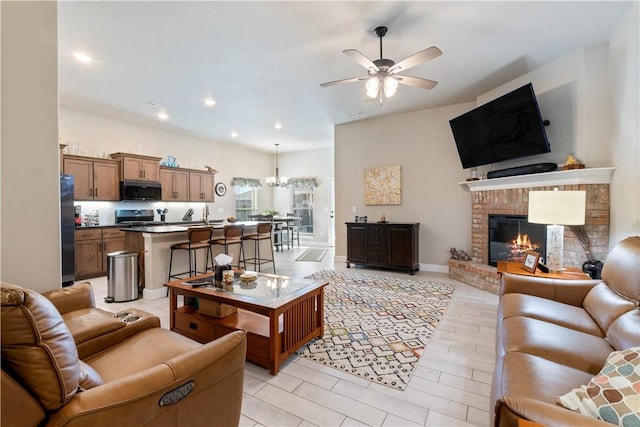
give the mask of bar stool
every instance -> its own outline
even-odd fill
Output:
[[[210,245],[220,245],[224,246],[224,253],[228,255],[229,253],[229,246],[234,245],[239,245],[239,255],[237,259],[237,268],[240,268],[240,262],[244,263],[244,267],[246,270],[246,262],[244,258],[243,240],[244,226],[242,225],[225,225],[223,231],[223,236],[224,237],[210,240]]]
[[[285,224],[287,223],[274,221],[273,223],[274,237],[274,245],[277,251],[283,252],[286,243],[288,250],[290,247],[290,243],[288,234],[288,230]]]
[[[287,218],[291,218],[293,222],[287,222],[287,228],[289,232],[289,237],[292,247],[295,240],[300,248],[299,232],[300,224],[300,218],[293,213],[287,213]]]
[[[273,273],[276,274],[273,248],[272,231],[273,224],[269,222],[257,223],[257,232],[254,234],[248,235],[243,238],[246,240],[254,240],[254,251],[255,257],[246,259],[244,263],[253,261],[255,270],[261,271],[261,264],[272,263],[273,265]],[[271,253],[271,258],[261,258],[260,253],[260,242],[268,240]]]
[[[177,279],[186,274],[193,276],[199,273],[206,273],[208,269],[209,259],[210,254],[213,262],[213,256],[209,242],[211,240],[213,229],[209,227],[194,227],[187,230],[187,235],[188,241],[171,245],[170,263],[169,267],[168,280],[170,282],[172,277]],[[175,250],[184,250],[188,252],[189,270],[190,271],[172,274],[172,263],[173,255]],[[206,250],[205,269],[204,271],[198,273],[197,266],[197,251],[202,249]]]

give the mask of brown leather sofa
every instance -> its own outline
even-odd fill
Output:
[[[42,294],[10,284],[2,283],[0,294],[2,314],[1,426],[229,426],[238,425],[242,401],[246,340],[245,332],[236,332],[204,345],[160,327],[157,317],[138,310],[127,310],[127,314],[117,315],[95,308],[93,293],[89,284],[81,284]]]
[[[547,426],[612,426],[609,423],[574,412],[556,403],[558,397],[588,383],[603,367],[611,352],[640,346],[640,237],[630,237],[619,243],[607,257],[602,273],[602,280],[561,280],[509,274],[503,274],[498,312],[496,345],[497,361],[492,384],[491,401],[495,406],[492,415],[494,426],[519,426],[525,420]]]

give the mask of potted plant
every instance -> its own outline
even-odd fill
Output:
[[[582,266],[582,271],[588,274],[593,279],[601,279],[601,271],[603,266],[603,262],[594,258],[591,249],[591,244],[585,225],[576,225],[574,226],[570,226],[571,231],[576,235],[587,257],[587,261],[584,262]]]

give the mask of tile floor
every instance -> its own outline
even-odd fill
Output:
[[[428,347],[421,358],[407,388],[401,392],[333,369],[301,357],[292,356],[276,377],[269,375],[268,371],[250,363],[246,364],[241,426],[489,426],[489,398],[491,378],[495,363],[494,348],[497,296],[450,279],[444,273],[416,272],[415,279],[433,279],[454,284],[456,288],[453,298]],[[297,247],[276,254],[277,272],[299,278],[323,269],[346,270],[345,262],[334,263],[334,251],[331,247],[321,262],[296,262],[295,259],[307,248]],[[125,303],[103,303],[107,290],[107,278],[103,277],[88,280],[93,284],[98,306],[110,311],[117,311],[127,307],[136,307],[160,316],[162,327],[168,327],[169,319],[167,298],[151,301],[141,300]],[[365,273],[407,277],[406,273],[353,267]]]

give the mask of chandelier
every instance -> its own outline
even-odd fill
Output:
[[[286,187],[287,183],[287,177],[279,177],[278,156],[278,148],[279,144],[275,143],[276,151],[276,161],[275,176],[269,177],[266,178],[266,182],[269,187]]]

